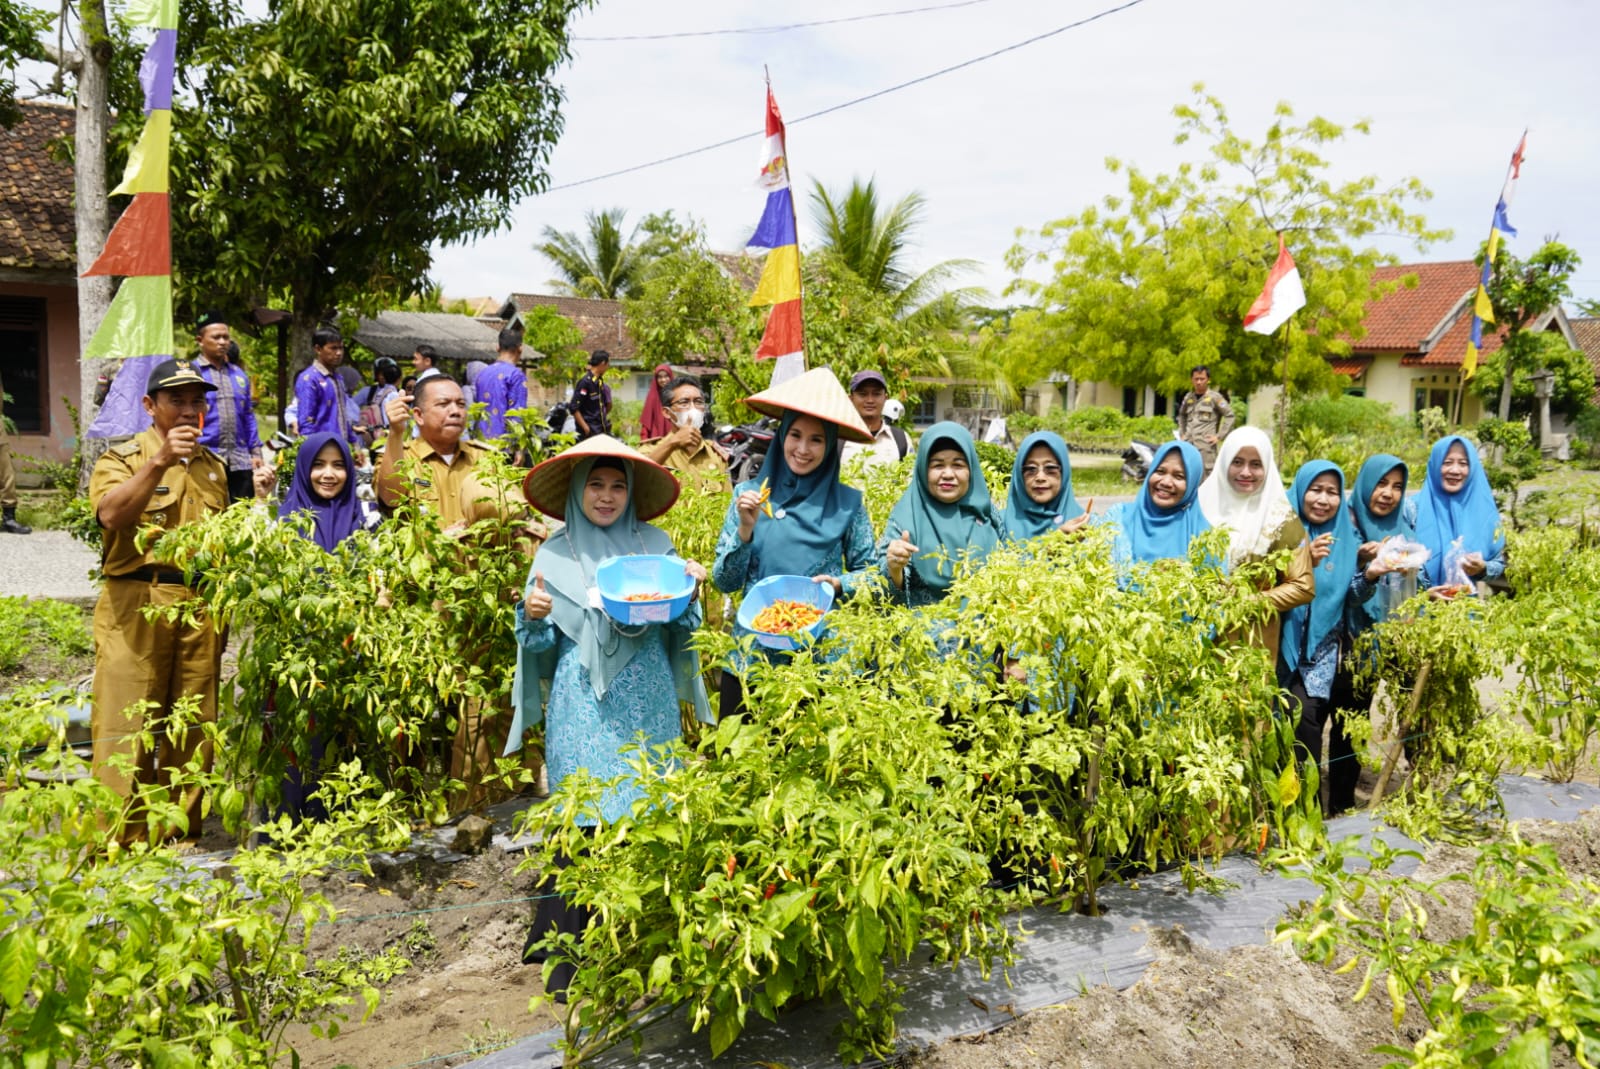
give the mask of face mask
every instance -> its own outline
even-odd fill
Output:
[[[705,409],[692,407],[686,410],[675,411],[675,419],[678,427],[696,427],[701,424]]]

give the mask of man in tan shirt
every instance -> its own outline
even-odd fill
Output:
[[[704,437],[702,431],[709,404],[697,380],[688,376],[677,376],[665,389],[667,411],[675,429],[665,436],[643,444],[642,450],[647,457],[672,470],[682,481],[686,480],[697,489],[731,492],[727,461],[714,442]]]
[[[440,527],[448,533],[464,532],[482,508],[499,506],[487,496],[477,477],[488,449],[464,438],[467,406],[461,386],[447,375],[435,374],[419,380],[412,394],[394,393],[384,403],[389,425],[386,444],[375,475],[376,492],[384,507],[393,508],[409,497],[439,517]],[[484,710],[476,701],[468,701],[457,711],[450,772],[451,778],[463,784],[467,793],[458,806],[469,809],[490,798],[480,781],[494,769],[494,759],[501,751],[510,719],[510,708]],[[530,523],[530,536],[543,539],[543,527]],[[419,435],[409,438],[409,424],[415,417]],[[401,459],[410,462],[410,476],[400,470]]]
[[[140,785],[168,785],[173,772],[198,755],[209,770],[212,747],[198,724],[170,734],[163,723],[180,697],[198,697],[200,721],[215,721],[222,639],[202,612],[197,625],[145,617],[146,606],[169,606],[195,598],[181,571],[153,560],[154,537],[143,550],[135,542],[141,532],[173,529],[220,513],[228,504],[228,470],[221,459],[198,442],[207,394],[216,389],[187,365],[168,359],[151,371],[143,404],[153,425],[128,442],[114,447],[98,458],[90,478],[89,497],[103,532],[102,567],[106,579],[93,617],[96,658],[92,709],[93,775],[125,799]],[[144,812],[130,810],[121,834],[121,841],[162,840],[179,835],[193,844],[200,836],[201,791],[189,787],[172,800],[186,812],[188,828],[148,828]],[[133,761],[132,777],[110,762],[116,754]],[[156,704],[148,714],[129,707],[141,701]],[[155,734],[148,747],[138,736],[148,728]]]

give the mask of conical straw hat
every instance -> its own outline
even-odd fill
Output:
[[[848,394],[830,369],[823,367],[813,369],[783,383],[746,398],[744,403],[762,413],[780,419],[789,411],[812,416],[837,425],[839,438],[870,444],[872,437],[850,400]]]
[[[596,435],[533,467],[524,478],[523,490],[528,501],[543,514],[564,520],[570,482],[574,467],[582,460],[598,457],[611,457],[633,462],[633,502],[637,518],[646,522],[668,511],[679,497],[680,484],[669,471],[617,439],[604,435]]]

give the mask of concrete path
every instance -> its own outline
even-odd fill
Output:
[[[48,597],[89,605],[98,595],[98,585],[89,579],[89,571],[99,565],[98,555],[64,530],[38,530],[27,536],[0,534],[0,596]]]

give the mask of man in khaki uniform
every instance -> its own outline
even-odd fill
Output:
[[[702,429],[708,406],[703,390],[694,378],[680,375],[666,386],[667,412],[675,427],[671,433],[642,445],[644,455],[674,472],[680,480],[702,491],[718,490],[731,493],[727,459],[712,441],[703,437]]]
[[[1235,425],[1235,415],[1228,401],[1220,393],[1209,388],[1209,368],[1200,364],[1191,370],[1192,391],[1183,398],[1176,418],[1178,438],[1194,445],[1201,455],[1205,472],[1208,476],[1215,465],[1219,441],[1228,435]]]
[[[168,359],[151,371],[143,404],[154,424],[132,440],[110,449],[97,460],[90,479],[89,497],[103,531],[104,586],[93,617],[96,658],[92,711],[93,773],[101,782],[127,799],[137,784],[170,784],[171,773],[199,754],[208,770],[212,761],[211,745],[198,724],[169,735],[163,722],[180,697],[197,696],[201,721],[215,721],[222,640],[206,617],[199,626],[145,618],[145,606],[169,606],[195,597],[179,570],[153,562],[150,545],[142,551],[135,543],[140,531],[155,528],[170,530],[220,512],[228,505],[228,471],[221,458],[198,443],[207,394],[216,389],[187,365]],[[143,811],[130,811],[121,837],[124,842],[181,836],[192,843],[201,835],[201,791],[190,787],[171,800],[187,813],[188,828],[148,829]],[[118,753],[133,760],[133,778],[109,762]],[[156,704],[148,716],[128,707],[145,700]],[[155,734],[148,750],[136,736],[148,726]]]
[[[478,516],[477,510],[490,504],[479,492],[462,493],[482,485],[475,477],[487,448],[464,438],[467,406],[461,386],[447,375],[435,374],[418,380],[413,394],[393,393],[384,404],[389,424],[385,447],[374,478],[379,500],[390,509],[411,496],[436,516],[445,532],[461,532]],[[466,786],[462,808],[471,808],[488,799],[480,780],[494,769],[495,757],[501,752],[510,718],[510,708],[485,711],[475,702],[468,702],[458,713],[450,767],[450,777]],[[398,469],[402,459],[412,462],[410,479]],[[418,436],[408,438],[411,419],[417,419]]]

